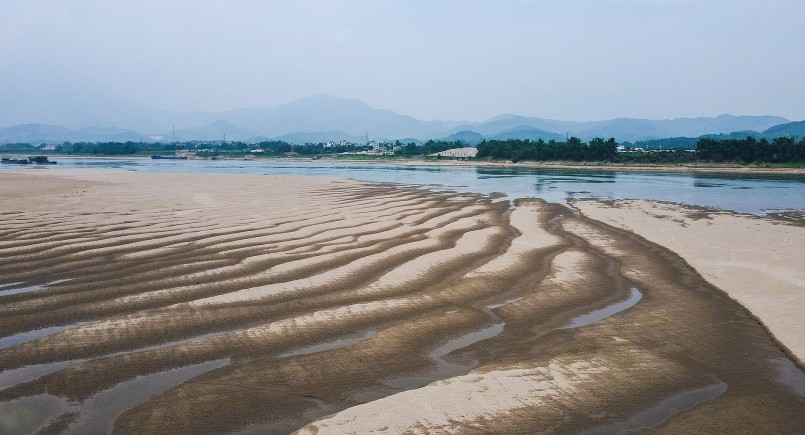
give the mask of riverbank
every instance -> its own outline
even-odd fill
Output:
[[[794,432],[805,425],[805,382],[802,375],[748,311],[702,278],[678,255],[641,237],[575,213],[567,207],[538,200],[509,200],[471,193],[439,192],[338,178],[210,173],[149,173],[102,169],[0,171],[0,416],[0,432],[63,431],[137,433],[323,432],[347,433],[457,430],[470,427],[479,432],[576,432],[589,429],[653,430],[674,433],[699,431]],[[726,234],[721,243],[741,245]]]

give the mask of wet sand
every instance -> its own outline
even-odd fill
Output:
[[[766,325],[774,336],[800,361],[805,361],[805,226],[800,222],[782,222],[778,219],[764,218],[658,202],[637,200],[624,200],[615,202],[577,201],[573,205],[585,215],[614,226],[632,231],[679,254],[709,282],[723,290],[746,307]]]
[[[507,201],[479,195],[433,192],[339,179],[215,174],[151,174],[106,170],[47,170],[0,172],[0,337],[8,346],[0,346],[0,433],[77,433],[106,430],[121,433],[176,433],[565,432],[651,429],[660,432],[795,432],[805,425],[805,377],[751,313],[707,281],[678,255],[629,231],[592,220],[564,206],[533,200]]]

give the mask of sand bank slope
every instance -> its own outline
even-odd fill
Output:
[[[611,203],[592,201],[577,201],[573,205],[587,216],[614,226],[632,231],[679,254],[710,282],[726,292],[758,316],[780,342],[801,360],[805,361],[805,251],[805,226],[786,224],[776,220],[688,208],[678,205],[647,201],[625,200]]]

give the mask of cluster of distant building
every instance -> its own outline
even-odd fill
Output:
[[[345,153],[343,154],[375,155],[393,155],[395,151],[399,150],[402,146],[395,143],[382,142],[378,142],[374,140],[371,140],[364,144],[350,142],[342,139],[341,142],[329,141],[323,144],[323,148],[327,149],[337,147],[367,147],[370,149],[363,151],[357,151]],[[317,145],[319,144],[306,143],[306,145]]]
[[[478,152],[477,148],[473,147],[463,147],[459,148],[450,149],[443,151],[431,154],[428,156],[437,157],[465,158],[475,158]]]
[[[634,153],[634,152],[641,153],[654,153],[669,152],[676,151],[676,149],[646,149],[642,147],[628,147],[620,144],[617,148],[617,152],[621,153],[625,153],[629,152]],[[680,148],[680,150],[691,152],[696,152],[692,149],[684,149]]]
[[[360,146],[360,144],[349,142],[345,140],[341,140],[340,142],[329,141],[325,143],[324,143],[323,147],[326,148],[332,148],[338,146],[344,146],[342,147],[351,146]],[[316,144],[311,143],[307,143],[304,145],[314,145]]]

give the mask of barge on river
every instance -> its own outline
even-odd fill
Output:
[[[21,159],[9,158],[5,157],[0,159],[0,163],[5,164],[18,164],[25,165],[29,164],[48,165],[58,164],[56,161],[50,161],[47,156],[30,156],[25,159]]]

